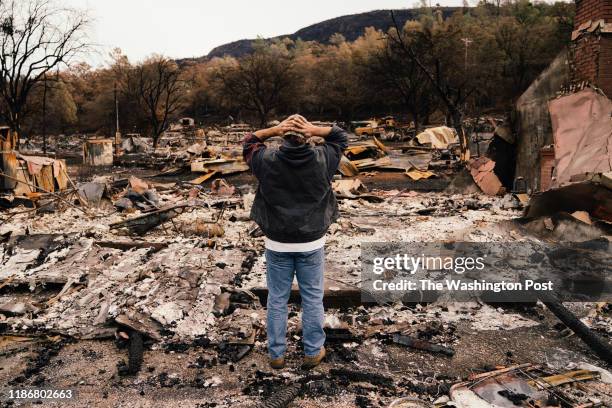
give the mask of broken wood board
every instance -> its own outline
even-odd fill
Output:
[[[339,168],[339,172],[344,176],[351,177],[355,176],[359,174],[359,170],[347,157],[343,155],[340,162]]]
[[[224,175],[247,171],[250,170],[248,166],[243,160],[233,159],[200,159],[191,162],[191,171],[197,173],[209,173],[215,171]]]
[[[535,387],[546,388],[556,387],[560,385],[581,381],[584,381],[599,378],[600,376],[599,372],[587,370],[576,370],[545,377],[541,377],[528,382],[531,385]]]
[[[405,174],[413,180],[417,181],[423,179],[428,179],[434,177],[436,177],[436,174],[430,171],[423,171],[415,169],[409,169],[411,170],[407,170]]]
[[[214,175],[218,174],[218,171],[212,171],[210,172],[205,174],[192,180],[189,182],[190,184],[199,185],[213,177]]]
[[[353,159],[352,163],[355,167],[361,170],[362,169],[370,168],[383,167],[392,165],[390,157],[386,156],[377,159],[369,158],[354,160]]]

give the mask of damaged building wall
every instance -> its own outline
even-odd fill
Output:
[[[545,146],[553,143],[551,121],[548,106],[548,101],[555,96],[564,84],[568,82],[569,78],[568,53],[564,49],[555,59],[546,70],[542,72],[539,76],[523,94],[516,103],[517,122],[517,156],[515,177],[522,177],[527,181],[528,187],[534,191],[539,191],[541,187],[540,172],[540,150]]]

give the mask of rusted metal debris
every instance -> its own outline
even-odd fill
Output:
[[[468,165],[472,176],[475,182],[485,194],[492,195],[500,195],[503,191],[503,187],[501,182],[494,172],[495,162],[485,157],[480,157],[480,158],[471,160]]]
[[[612,154],[610,150],[612,145],[612,100],[593,89],[588,88],[579,92],[555,99],[549,102],[549,109],[552,123],[555,155],[555,166],[552,183],[552,188],[561,186],[587,174],[604,173],[612,171]]]
[[[211,187],[211,193],[221,196],[232,196],[236,190],[235,186],[230,185],[225,179],[217,179],[212,182]]]
[[[14,195],[22,196],[39,191],[52,192],[64,190],[68,187],[69,179],[67,175],[65,161],[51,158],[35,156],[27,156],[14,152],[2,152],[0,155],[0,171],[2,171],[2,175],[0,175],[0,190],[5,190],[12,191]]]
[[[359,170],[347,157],[343,155],[340,162],[339,168],[339,172],[344,176],[351,177],[355,176],[359,174]]]
[[[501,368],[493,371],[470,376],[467,381],[460,382],[452,386],[449,393],[454,406],[461,408],[484,408],[520,406],[525,407],[543,406],[586,407],[602,406],[590,399],[590,403],[579,402],[579,399],[583,401],[590,381],[605,382],[600,371],[585,369],[572,370],[563,372],[559,371],[550,374],[539,366],[528,363]],[[584,383],[574,387],[573,384]]]
[[[407,170],[405,174],[413,180],[416,181],[423,179],[427,179],[429,178],[436,177],[436,174],[430,171],[424,171],[413,168],[412,168],[408,170]]]

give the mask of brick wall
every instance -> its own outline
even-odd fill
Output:
[[[591,33],[583,32],[572,44],[570,48],[571,52],[570,65],[572,81],[578,82],[583,81],[588,81],[602,89],[608,96],[612,97],[612,34],[595,32]],[[578,29],[583,24],[590,21],[594,22],[602,19],[607,23],[612,23],[612,0],[576,0],[576,13],[574,29]]]
[[[601,37],[600,43],[599,66],[599,74],[598,83],[607,96],[612,98],[612,35],[610,34]]]
[[[584,35],[575,40],[572,46],[572,79],[579,81],[589,81],[596,84],[598,82],[599,68],[600,43],[599,38],[591,35]]]
[[[540,191],[547,191],[551,185],[555,162],[555,157],[554,148],[551,146],[544,146],[540,151]]]
[[[612,1],[608,0],[576,0],[576,12],[574,29],[576,29],[582,24],[590,20],[596,20],[603,19],[607,22],[612,21]]]

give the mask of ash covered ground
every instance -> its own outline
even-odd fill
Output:
[[[477,300],[461,303],[359,304],[361,267],[360,246],[362,242],[448,242],[465,241],[503,243],[524,241],[557,242],[568,238],[597,239],[606,235],[604,230],[571,217],[547,217],[523,221],[523,205],[515,194],[485,195],[458,170],[449,167],[433,180],[410,181],[403,173],[375,171],[342,181],[358,180],[361,187],[336,185],[341,215],[326,236],[326,321],[328,358],[313,371],[301,370],[300,302],[292,297],[289,318],[287,368],[276,372],[268,367],[265,333],[265,265],[263,239],[248,215],[257,182],[246,173],[226,176],[224,182],[209,180],[195,186],[186,180],[192,177],[131,168],[116,168],[83,176],[72,169],[73,179],[105,187],[96,203],[85,208],[57,201],[49,211],[33,211],[20,205],[2,213],[0,256],[0,329],[0,382],[11,387],[68,388],[78,391],[75,400],[44,403],[58,406],[165,406],[226,407],[275,406],[307,407],[432,406],[470,406],[449,400],[462,396],[450,388],[502,367],[511,367],[538,378],[585,369],[590,374],[577,388],[574,383],[558,385],[546,397],[570,399],[574,404],[611,404],[612,389],[607,380],[606,364],[540,302],[531,304],[488,304]],[[565,305],[593,331],[607,340],[611,335],[612,314],[607,303],[574,303]],[[139,236],[124,221],[156,213],[157,209],[175,209],[177,213]],[[116,207],[132,191],[148,192],[150,200],[134,202],[130,208]],[[421,346],[408,348],[401,338],[417,339]]]

